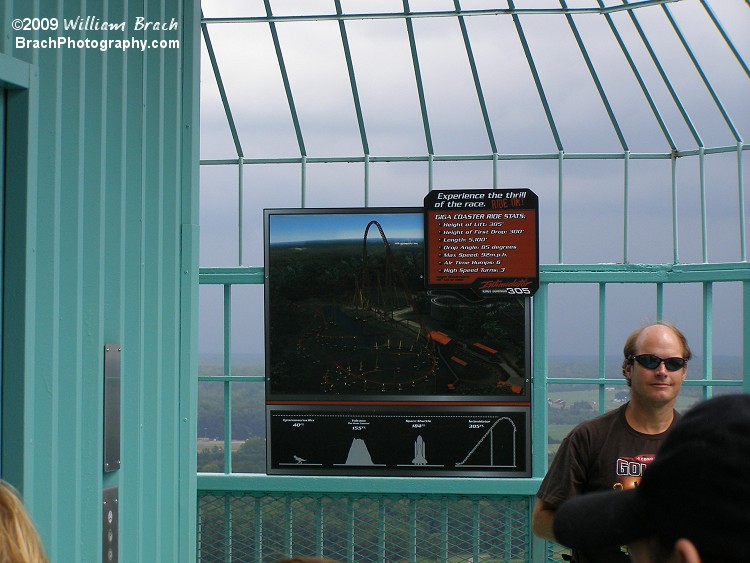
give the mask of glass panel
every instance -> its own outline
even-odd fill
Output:
[[[232,473],[265,473],[266,467],[266,433],[264,399],[264,383],[234,382],[232,386]]]
[[[264,359],[265,344],[264,335],[264,286],[259,284],[251,284],[249,285],[232,285],[232,292],[231,355],[231,375],[236,376],[263,376],[265,372]]]
[[[199,472],[205,472],[220,473],[224,471],[224,407],[223,390],[224,386],[222,382],[214,382],[200,381],[199,385],[198,400],[198,424],[197,463]]]

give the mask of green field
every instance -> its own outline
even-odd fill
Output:
[[[553,454],[557,450],[559,443],[578,423],[596,416],[601,412],[599,406],[599,392],[596,386],[582,385],[582,389],[564,390],[556,391],[551,389],[548,394],[548,398],[551,403],[548,409],[548,435],[551,442],[548,446],[549,453]],[[617,408],[623,404],[623,393],[627,393],[628,387],[619,385],[617,386],[607,386],[605,393],[604,412],[608,412]],[[699,390],[695,388],[683,389],[677,400],[676,407],[678,411],[684,412],[700,399]],[[589,409],[583,408],[583,403],[589,405]],[[558,401],[564,401],[564,405]]]

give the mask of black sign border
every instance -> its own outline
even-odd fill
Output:
[[[517,296],[533,296],[539,288],[539,213],[538,196],[528,188],[501,188],[499,189],[453,190],[433,190],[424,199],[424,215],[425,269],[425,287],[432,290],[445,289],[469,289],[479,296],[486,298],[503,298]],[[439,201],[449,201],[439,198],[441,194],[454,196],[458,194],[486,194],[492,192],[525,192],[524,200],[533,204],[522,207],[513,207],[513,211],[533,210],[535,214],[534,229],[534,249],[535,275],[524,277],[508,275],[497,275],[489,277],[476,278],[470,283],[436,283],[431,280],[431,262],[434,258],[433,250],[430,246],[430,226],[433,219],[431,214],[441,212],[482,212],[493,211],[489,203],[493,199],[482,199],[483,206],[467,208],[444,208],[437,205]],[[478,288],[483,282],[495,280],[506,283],[518,293],[510,294],[497,293],[493,291],[484,291]],[[507,198],[496,198],[497,202]],[[474,201],[470,196],[467,200]]]

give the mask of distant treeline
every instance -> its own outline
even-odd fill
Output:
[[[551,356],[548,360],[548,366],[547,373],[549,378],[599,378],[599,366],[597,357],[577,357]],[[725,356],[714,356],[712,364],[712,378],[717,381],[736,379],[742,379],[742,361],[741,357]],[[617,356],[606,357],[605,366],[605,378],[610,379],[624,379],[621,373],[622,358]],[[703,379],[703,370],[702,359],[694,357],[689,364],[688,379]],[[561,392],[581,389],[580,384],[550,384],[550,391]],[[702,388],[697,386],[684,386],[681,392],[689,396],[699,396],[702,392]],[[621,389],[627,391],[626,386]]]
[[[266,460],[265,451],[266,441],[264,437],[254,437],[247,438],[237,451],[233,451],[231,457],[232,473],[264,473],[266,469]],[[199,472],[221,473],[225,471],[224,465],[225,461],[223,446],[214,446],[210,448],[199,450],[197,458],[197,466]]]
[[[244,440],[252,436],[265,437],[265,396],[263,383],[240,383],[231,384],[231,413],[232,440]],[[199,382],[198,416],[198,437],[219,440],[224,440],[224,382]]]
[[[239,449],[232,454],[232,472],[265,472],[265,383],[238,382],[231,385],[231,416],[232,440],[244,441]],[[198,437],[220,441],[216,445],[198,452],[198,471],[224,472],[224,454],[223,450],[224,430],[224,382],[200,381],[199,386],[198,419]],[[548,373],[550,377],[598,377],[598,362],[597,358],[550,357],[548,361]],[[564,408],[551,407],[548,411],[549,424],[574,424],[593,415],[587,402],[577,402]],[[741,357],[714,357],[712,378],[717,380],[742,379]],[[202,358],[200,371],[202,376],[223,375],[223,366],[220,357]],[[233,374],[262,375],[262,366],[255,362],[233,366]],[[619,358],[607,358],[607,378],[620,377]],[[702,379],[702,364],[699,358],[690,363],[689,379]],[[580,385],[570,384],[556,384],[549,390],[556,392],[581,389]],[[681,393],[690,396],[700,396],[703,388],[696,386],[684,386]],[[626,386],[617,386],[616,397],[629,392]]]
[[[265,437],[265,385],[261,383],[240,383],[232,383],[231,403],[232,415],[232,440],[245,440],[250,437]],[[198,437],[224,440],[224,382],[212,382],[200,381],[199,386],[198,419]],[[548,373],[550,377],[598,377],[598,362],[597,358],[553,357],[548,359]],[[714,357],[712,377],[717,380],[742,379],[741,357]],[[222,375],[223,366],[219,356],[201,357],[201,375]],[[263,375],[263,367],[254,361],[250,363],[238,362],[239,365],[233,366],[233,373],[240,374]],[[608,358],[606,363],[607,369],[606,377],[612,379],[621,377],[618,358]],[[694,359],[689,366],[689,379],[702,378],[702,365],[700,359]],[[551,390],[561,391],[581,389],[579,385],[572,384],[555,384]],[[696,396],[703,392],[699,386],[685,386],[682,391],[685,395]],[[627,391],[627,387],[618,387],[617,391]]]

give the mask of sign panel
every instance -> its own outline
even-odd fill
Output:
[[[425,274],[424,214],[422,208],[372,208],[368,209],[300,210],[266,210],[266,380],[268,401],[481,401],[528,401],[530,368],[530,299],[521,296],[480,298],[467,289],[426,290],[424,282]]]
[[[265,269],[267,473],[271,474],[457,477],[530,477],[531,294],[536,290],[538,268],[536,246],[536,197],[526,189],[504,192],[433,192],[434,202],[425,207],[384,208],[277,209],[264,211]]]
[[[392,408],[386,407],[357,407],[287,406],[270,408],[267,422],[274,440],[268,444],[269,473],[280,474],[448,476],[529,476],[528,425],[528,408],[513,406],[435,408],[431,407]]]
[[[425,197],[426,287],[430,289],[453,288],[469,288],[482,297],[509,295],[533,295],[538,288],[539,267],[538,254],[538,197],[528,189],[515,188],[498,190],[432,191]]]

